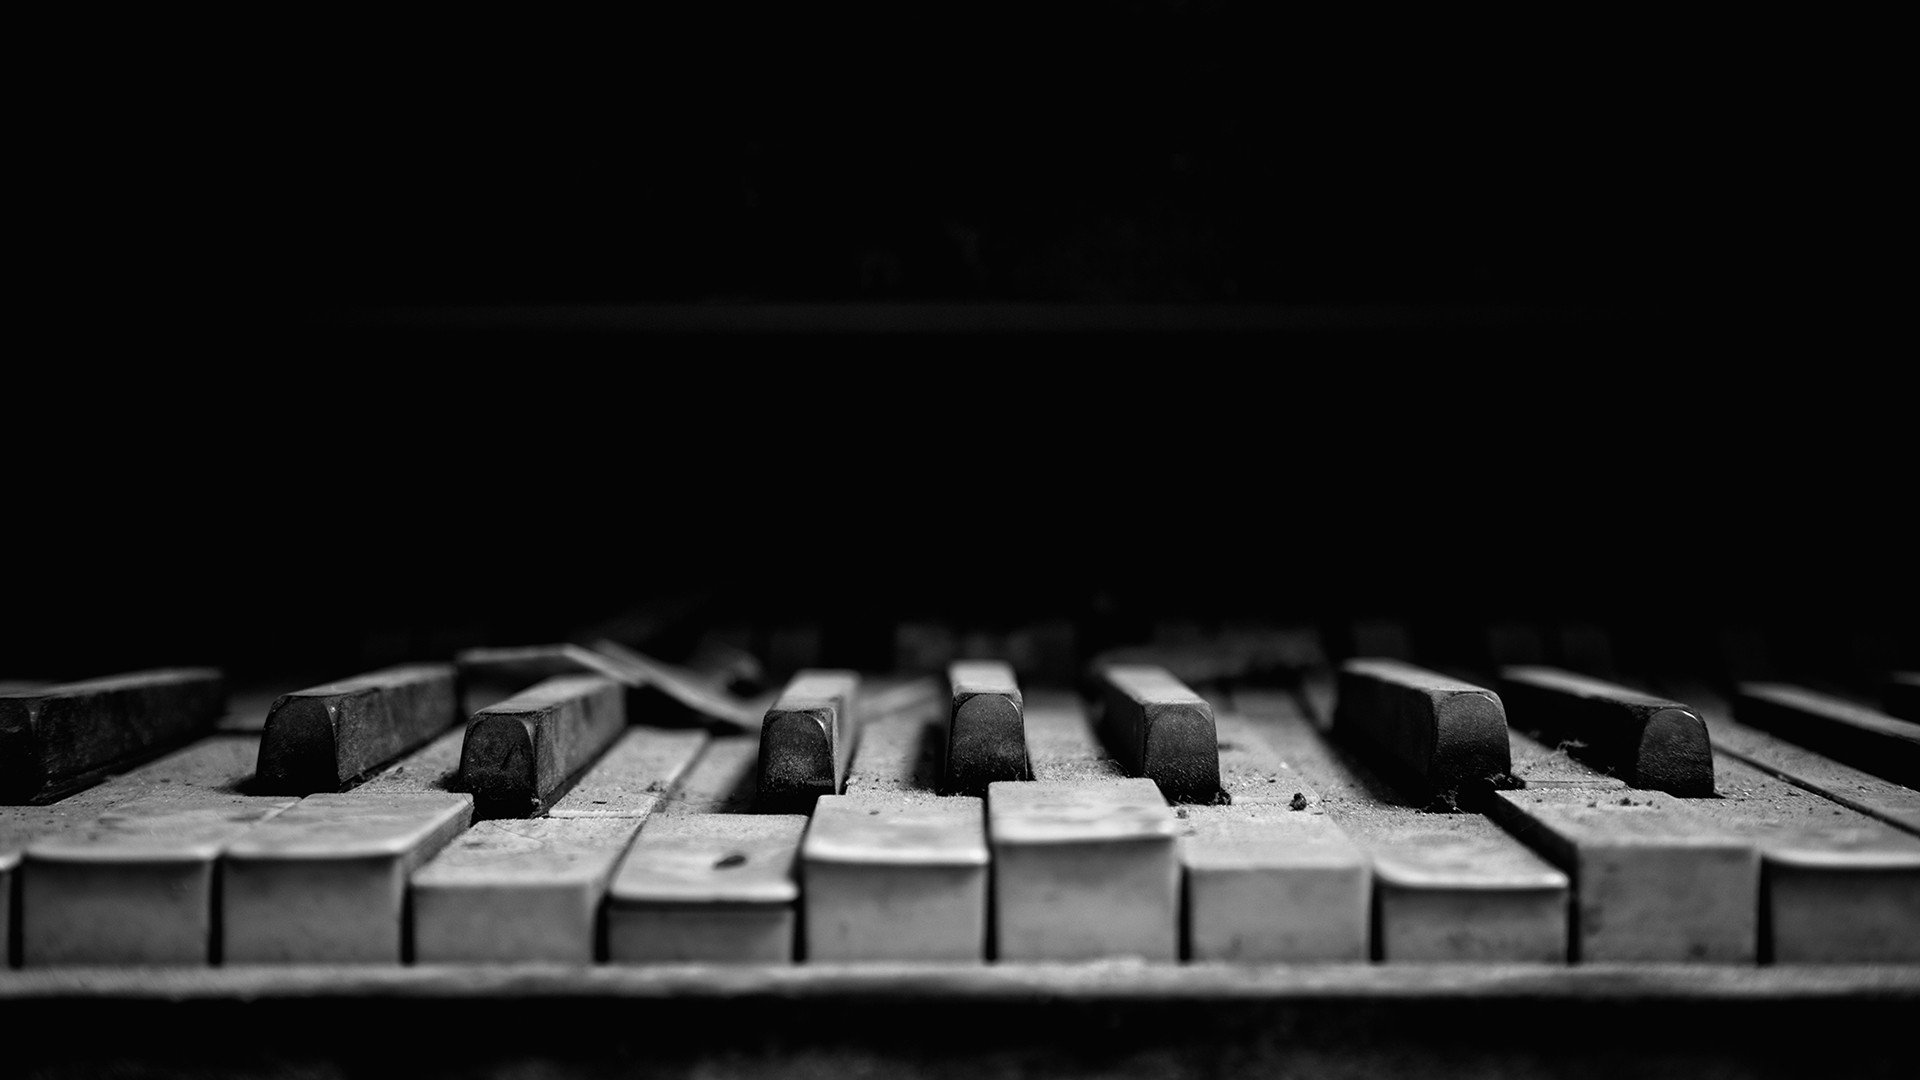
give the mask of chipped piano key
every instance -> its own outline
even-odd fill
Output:
[[[1180,856],[1185,878],[1185,933],[1188,959],[1204,961],[1271,962],[1365,961],[1370,956],[1371,867],[1365,854],[1324,811],[1319,798],[1266,744],[1255,727],[1234,713],[1217,714],[1220,768],[1229,804],[1179,808]]]
[[[644,816],[581,816],[564,818],[498,819],[478,822],[413,873],[410,880],[413,958],[417,963],[501,963],[524,962],[591,963],[598,959],[600,910],[612,875],[642,824]]]
[[[809,820],[805,816],[770,814],[690,814],[648,818],[617,870],[608,893],[606,906],[607,960],[616,963],[792,963],[796,958],[799,888],[796,875],[799,848]]]
[[[299,795],[340,790],[422,745],[457,723],[460,714],[454,667],[450,664],[412,664],[392,667],[282,695],[273,704],[266,719],[256,772],[257,789],[262,793]]]
[[[1658,790],[1688,799],[1713,795],[1713,757],[1703,720],[1682,703],[1593,678],[1544,666],[1510,666],[1501,670],[1500,695],[1510,725],[1543,741],[1567,746],[1574,756],[1636,788]]]
[[[209,730],[225,713],[227,692],[223,673],[213,668],[169,668],[0,693],[0,803],[15,804],[51,801],[86,784],[101,772],[141,761]]]
[[[23,965],[206,965],[216,959],[216,871],[223,851],[262,823],[296,805],[296,799],[234,795],[186,788],[150,792],[119,804],[84,823],[28,843],[20,864],[20,952]]]
[[[228,845],[222,865],[222,954],[226,963],[399,963],[403,961],[404,904],[408,876],[470,825],[474,800],[466,794],[355,792],[312,794]]]
[[[758,763],[757,794],[761,811],[777,813],[805,813],[820,794],[839,794],[857,737],[855,711],[858,707],[859,676],[851,671],[803,670],[791,679],[767,711],[762,724]]]
[[[460,765],[462,789],[473,796],[478,817],[533,817],[552,804],[573,778],[592,763],[626,728],[623,691],[619,682],[593,675],[556,675],[476,713],[467,724]]]

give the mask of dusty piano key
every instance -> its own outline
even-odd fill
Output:
[[[644,816],[586,816],[522,820],[502,819],[478,822],[411,875],[413,961],[420,963],[592,962],[597,958],[600,908],[615,869],[644,820]]]
[[[1325,812],[1317,795],[1267,746],[1257,729],[1235,714],[1216,715],[1221,773],[1230,805],[1179,807],[1180,857],[1184,869],[1187,955],[1192,960],[1295,962],[1369,959],[1371,872],[1368,857]]]
[[[850,671],[805,670],[792,678],[766,713],[761,728],[757,785],[760,810],[771,812],[807,812],[816,796],[840,792],[857,736],[854,713],[860,678]]]
[[[84,823],[27,844],[19,869],[21,959],[25,966],[86,964],[203,965],[214,960],[217,863],[224,849],[261,823],[293,806],[293,798],[249,797],[186,789],[150,793],[122,803]]]
[[[1720,798],[1689,805],[1756,844],[1763,858],[1763,958],[1777,962],[1920,963],[1920,838],[1769,775],[1736,759],[1723,758],[1715,764]]]
[[[1129,774],[1155,780],[1168,802],[1203,804],[1215,803],[1221,793],[1214,717],[1210,704],[1164,669],[1153,665],[1113,664],[1100,671],[1103,709],[1101,722],[1118,762]]]
[[[1334,735],[1370,757],[1370,763],[1416,794],[1448,802],[1469,800],[1511,781],[1506,715],[1495,692],[1395,660],[1359,659],[1345,662],[1339,672],[1331,730]]]
[[[18,891],[17,877],[23,851],[31,843],[43,837],[67,831],[92,816],[56,805],[52,806],[0,806],[0,935],[7,942],[1,955],[9,966],[19,965],[19,946],[14,898]]]
[[[760,739],[757,735],[713,736],[655,807],[654,814],[672,816],[692,814],[744,814],[752,812],[757,802],[757,765]]]
[[[1691,807],[1711,800],[1681,800],[1663,792],[1594,790],[1564,788],[1497,791],[1488,811],[1511,831],[1568,871],[1576,884],[1574,958],[1585,962],[1693,962],[1748,963],[1757,959],[1761,859],[1751,839]]]
[[[1574,673],[1538,666],[1511,666],[1501,670],[1501,699],[1511,726],[1549,743],[1568,747],[1575,757],[1640,789],[1654,789],[1689,798],[1713,795],[1713,759],[1705,725],[1698,715],[1681,703]]]
[[[1602,772],[1575,757],[1562,745],[1551,746],[1516,731],[1510,733],[1511,773],[1525,789],[1536,790],[1567,788],[1623,792],[1629,788],[1625,781]]]
[[[688,814],[648,818],[615,874],[606,903],[607,957],[610,962],[791,963],[795,957],[799,889],[796,878],[798,851],[809,819],[799,815],[755,814]]]
[[[424,744],[459,721],[459,704],[454,667],[448,664],[416,664],[398,666],[285,694],[274,702],[266,719],[257,769],[257,787],[263,793],[305,794],[339,790]]]
[[[523,817],[533,815],[550,805],[574,776],[593,762],[626,728],[623,691],[619,683],[594,675],[564,675],[551,677],[499,703],[476,712],[466,726],[461,761],[461,786],[473,796],[479,817]]]
[[[1742,723],[1758,728],[1904,786],[1920,788],[1920,726],[1826,694],[1786,684],[1750,682],[1740,684],[1734,703],[1734,717]]]
[[[1694,683],[1670,688],[1677,696],[1687,701],[1704,720],[1717,758],[1734,757],[1767,773],[1847,807],[1915,834],[1920,834],[1920,791],[1896,784],[1734,720],[1727,702],[1709,689]]]
[[[802,848],[803,956],[816,961],[914,960],[919,961],[982,961],[986,950],[988,859],[983,801],[978,797],[935,794],[947,702],[942,698],[925,714],[909,712],[866,723],[846,780],[846,794],[818,798]]]
[[[141,760],[209,729],[226,711],[225,677],[215,668],[181,668],[146,671],[0,694],[0,804],[49,801],[88,782],[96,773]]]
[[[704,749],[709,737],[703,730],[642,727],[629,729],[548,811],[549,818],[646,818]]]
[[[222,954],[226,963],[400,963],[403,958],[403,906],[409,874],[468,827],[474,808],[470,795],[442,793],[387,793],[360,791],[312,794],[229,845],[222,863]]]
[[[352,790],[365,793],[417,793],[458,792],[462,790],[461,760],[466,738],[466,729],[462,726],[444,733],[424,746],[384,767]]]
[[[1367,767],[1333,750],[1285,695],[1236,696],[1236,701],[1279,756],[1320,799],[1329,816],[1371,857],[1374,885],[1374,951],[1384,961],[1564,962],[1568,955],[1569,879],[1565,875],[1481,814],[1432,812],[1420,808]]]
[[[1890,715],[1912,722],[1920,722],[1920,672],[1902,671],[1890,674],[1882,688],[1881,698],[1883,708]]]
[[[962,661],[947,666],[951,701],[947,720],[946,761],[942,790],[952,794],[983,795],[988,782],[1029,779],[1022,698],[1012,666],[999,661]]]

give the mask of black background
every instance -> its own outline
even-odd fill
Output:
[[[334,677],[369,656],[545,640],[664,596],[706,595],[716,618],[885,625],[906,617],[991,625],[1122,610],[1141,627],[1161,618],[1594,620],[1624,635],[1749,622],[1835,657],[1862,633],[1912,643],[1910,394],[1898,388],[1906,338],[1889,336],[1897,280],[1881,272],[1884,137],[1859,120],[1880,76],[1810,38],[1783,50],[1724,27],[1499,24],[1326,29],[1236,4],[1146,4],[799,14],[725,10],[628,28],[506,24],[130,27],[68,54],[32,111],[24,268],[9,380],[1,677],[74,677],[157,663],[222,663],[244,674]]]

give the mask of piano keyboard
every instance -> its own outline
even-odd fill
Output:
[[[655,1052],[694,1053],[672,1020],[753,1019],[742,1046],[799,1048],[817,1063],[873,1052],[906,1071],[926,1071],[934,1051],[902,1049],[910,1033],[969,1061],[1041,1035],[1015,1009],[1043,1002],[1064,1026],[1055,1045],[1106,1045],[1117,1070],[1151,1070],[1170,1046],[1230,1069],[1218,1033],[1247,1054],[1309,1053],[1323,1034],[1389,1024],[1379,1046],[1430,1045],[1481,1008],[1581,1024],[1595,1005],[1644,1023],[1636,1053],[1702,1047],[1753,1066],[1798,1060],[1767,1022],[1791,1007],[1836,1027],[1818,1043],[1827,1061],[1870,1068],[1920,994],[1920,804],[1896,755],[1910,721],[1768,685],[1729,701],[1695,686],[1657,694],[1539,667],[1508,672],[1515,694],[1404,663],[1366,660],[1308,675],[1297,690],[1215,683],[1196,690],[1150,663],[1103,669],[1088,689],[1020,685],[1007,665],[955,664],[950,679],[807,670],[751,711],[732,701],[711,729],[628,723],[622,699],[645,681],[639,658],[551,654],[518,688],[450,726],[379,700],[386,687],[440,678],[444,668],[393,671],[284,697],[274,716],[300,716],[297,745],[265,725],[229,721],[162,756],[71,790],[79,765],[17,789],[59,797],[0,807],[0,915],[9,930],[0,1015],[53,1018],[72,1008],[99,1009],[122,1025],[86,1058],[128,1052],[127,1031],[177,1047],[242,1004],[290,1053],[341,1059],[305,1033],[315,1015],[369,1025],[442,1022],[451,1007],[499,1018],[501,1043],[531,1053],[525,1015],[552,1017],[563,1002],[593,1016],[645,1001]],[[1478,1036],[1546,1061],[1538,1036],[1499,1020]],[[15,690],[9,716],[30,717],[34,694],[71,704],[76,691]],[[1793,738],[1830,721],[1875,738],[1821,736],[1814,751]],[[1521,732],[1565,731],[1571,714],[1586,737],[1550,746]],[[16,721],[0,747],[30,746],[40,729]],[[1595,1047],[1595,1060],[1645,1064],[1617,1047]],[[1765,704],[1765,731],[1744,724],[1746,701]],[[1448,1041],[1461,1068],[1494,1060]],[[732,722],[744,713],[769,718],[757,733]]]

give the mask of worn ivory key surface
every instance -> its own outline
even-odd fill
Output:
[[[648,817],[705,747],[709,735],[699,730],[637,727],[629,729],[548,811],[549,818],[590,817]]]
[[[650,963],[689,962],[752,963],[791,963],[795,958],[799,889],[796,877],[798,850],[808,822],[804,816],[764,814],[689,814],[649,818],[614,875],[606,907],[608,959],[613,962]]]
[[[645,818],[640,816],[588,816],[565,818],[487,820],[474,825],[411,875],[411,902],[415,962],[545,962],[590,963],[597,959],[601,904],[614,871]]]
[[[1370,860],[1326,813],[1317,795],[1264,741],[1255,727],[1233,713],[1216,713],[1220,769],[1230,805],[1178,807],[1181,861],[1185,870],[1186,949],[1191,960],[1294,962],[1368,959],[1371,888]]]
[[[976,797],[935,794],[943,717],[910,713],[867,723],[848,773],[845,794],[818,799],[802,847],[804,958],[815,961],[866,960],[981,961],[986,956],[988,858],[983,801]]]
[[[249,797],[185,788],[145,794],[117,805],[88,822],[29,843],[20,866],[21,957],[24,965],[117,964],[205,965],[214,958],[216,867],[224,848],[296,802],[293,798]]]
[[[470,825],[474,801],[465,794],[353,792],[313,794],[228,846],[222,865],[223,953],[226,963],[400,963],[403,959],[403,909],[408,875]]]

